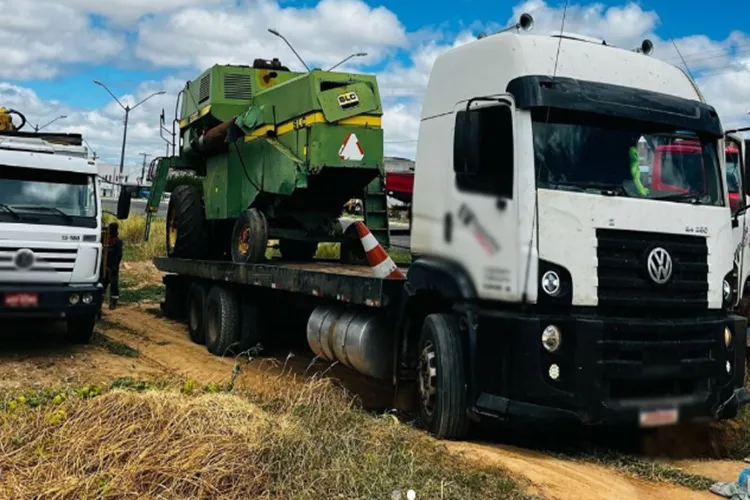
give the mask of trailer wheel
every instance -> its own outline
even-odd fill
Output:
[[[205,344],[205,322],[206,300],[206,292],[204,287],[198,283],[194,283],[189,287],[187,304],[188,314],[188,328],[190,337],[193,342],[197,344]]]
[[[170,198],[167,216],[166,245],[168,256],[176,258],[196,258],[201,257],[205,247],[204,224],[205,217],[201,190],[198,186],[188,185],[180,185],[174,189]]]
[[[282,256],[285,260],[294,261],[309,261],[313,259],[317,252],[318,246],[318,242],[313,242],[298,240],[282,239],[279,243],[279,249]]]
[[[232,234],[232,244],[231,249],[233,262],[242,264],[247,263],[254,263],[262,261],[265,257],[268,241],[268,224],[264,214],[259,210],[252,208],[241,213],[236,222]]]
[[[70,342],[77,344],[89,344],[93,336],[97,315],[90,315],[92,316],[74,317],[68,318],[67,323],[67,336]]]
[[[237,296],[229,290],[221,286],[213,286],[208,294],[206,308],[206,344],[208,351],[217,356],[224,356],[239,350],[240,330],[240,316]]]
[[[261,320],[261,308],[253,298],[244,296],[241,301],[241,318],[240,341],[240,351],[244,351],[251,350],[257,347],[263,347],[263,343],[265,339],[265,333],[263,329],[263,323]]]
[[[420,410],[419,415],[422,426],[437,437],[447,439],[461,439],[468,433],[470,421],[467,412],[466,383],[464,349],[456,319],[448,314],[431,314],[425,318],[419,343],[418,377],[420,400]]]
[[[163,316],[169,319],[176,320],[184,318],[186,310],[187,300],[187,296],[183,287],[183,282],[180,280],[172,279],[176,277],[170,275],[164,278],[165,288],[164,299],[160,306]]]

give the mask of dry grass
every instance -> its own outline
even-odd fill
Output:
[[[12,410],[7,402],[0,416],[0,497],[7,498],[338,498],[390,498],[394,490],[414,489],[420,498],[518,498],[524,495],[503,470],[494,468],[477,469],[447,451],[435,441],[388,416],[374,417],[356,408],[347,394],[326,380],[314,380],[299,390],[280,387],[270,395],[218,392],[215,386],[197,394],[193,384],[185,383],[181,389],[149,389],[149,385],[116,384],[131,390],[116,389],[94,398],[100,392],[87,388],[86,395],[55,396],[36,407],[16,403]]]
[[[127,220],[118,220],[109,214],[105,214],[104,219],[105,223],[116,221],[119,225],[120,237],[124,244],[124,251],[123,260],[128,261],[139,261],[150,260],[157,257],[166,255],[166,226],[164,218],[154,218],[152,221],[149,239],[148,241],[144,241],[146,217],[143,215],[131,215]]]

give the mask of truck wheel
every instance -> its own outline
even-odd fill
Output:
[[[168,319],[177,320],[184,318],[186,310],[187,298],[185,291],[182,286],[182,282],[170,279],[164,279],[165,284],[164,301],[162,302],[160,307],[163,315]]]
[[[206,292],[204,287],[197,283],[193,283],[188,292],[188,302],[187,306],[188,312],[188,328],[190,337],[193,342],[197,344],[205,344],[205,322],[206,300]]]
[[[317,252],[318,246],[318,242],[313,242],[297,240],[282,239],[279,243],[279,249],[282,256],[285,260],[294,261],[308,261],[312,260]]]
[[[467,414],[466,386],[464,347],[460,337],[457,320],[449,314],[431,314],[424,320],[419,346],[418,376],[420,399],[420,422],[424,428],[439,438],[450,439],[461,439],[468,433],[470,420]]]
[[[232,234],[232,244],[231,249],[233,262],[241,264],[260,262],[265,259],[265,254],[268,242],[268,224],[264,214],[259,210],[252,208],[241,213],[236,222]]]
[[[70,342],[77,344],[87,344],[91,342],[96,322],[96,315],[90,316],[68,318],[67,323],[67,336]]]
[[[236,295],[226,288],[219,286],[213,286],[210,291],[207,298],[206,313],[206,344],[208,351],[217,356],[224,356],[239,350],[240,330],[240,318],[238,302]]]
[[[197,186],[187,185],[180,185],[174,189],[170,198],[167,216],[166,245],[168,256],[176,258],[198,258],[202,256],[205,240],[203,232],[205,216],[201,189]]]

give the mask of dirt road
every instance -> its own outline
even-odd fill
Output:
[[[204,347],[191,343],[184,325],[162,318],[157,303],[144,303],[124,307],[113,312],[106,311],[99,329],[99,340],[94,345],[71,347],[58,340],[59,332],[48,326],[38,327],[44,331],[23,331],[6,337],[6,343],[0,347],[0,390],[17,390],[23,388],[106,382],[124,376],[146,379],[163,378],[191,379],[203,384],[228,382],[237,361],[241,369],[234,385],[259,391],[272,390],[280,384],[294,384],[302,378],[324,374],[333,376],[360,398],[366,408],[378,410],[389,409],[392,403],[392,392],[389,387],[358,375],[342,367],[313,362],[308,352],[282,352],[272,357],[251,359],[218,358],[209,354]],[[552,455],[527,449],[493,443],[465,442],[445,442],[448,449],[479,463],[500,465],[532,483],[531,492],[544,497],[557,499],[714,498],[711,494],[664,483],[656,483],[634,478],[603,465],[562,459]],[[717,480],[734,480],[747,463],[737,462],[683,460],[669,462],[685,471]],[[159,276],[146,269],[133,269],[144,283],[155,280]],[[114,346],[125,345],[136,351],[135,357],[122,356]]]

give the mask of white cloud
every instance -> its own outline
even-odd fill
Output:
[[[182,8],[197,6],[205,6],[234,3],[226,0],[119,0],[115,1],[93,0],[65,0],[67,5],[87,13],[102,15],[120,25],[124,25],[134,22],[144,16],[173,11]]]
[[[292,68],[302,67],[282,40],[269,33],[268,28],[279,30],[309,64],[324,66],[334,64],[352,52],[366,52],[370,55],[361,62],[375,63],[387,55],[391,49],[405,46],[407,41],[405,30],[394,13],[383,7],[371,7],[360,0],[322,0],[313,8],[283,7],[272,0],[241,1],[238,6],[217,8],[201,7],[187,8],[168,15],[145,20],[139,24],[136,53],[140,58],[160,66],[192,66],[203,69],[214,64],[251,64],[253,59],[279,57]]]
[[[105,61],[117,55],[122,50],[124,42],[122,37],[101,29],[94,28],[86,15],[60,2],[33,0],[0,0],[0,38],[3,42],[0,46],[0,78],[18,80],[53,77],[59,73],[61,66],[74,63],[95,63]]]

